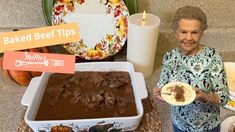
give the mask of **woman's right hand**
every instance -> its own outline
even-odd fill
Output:
[[[154,87],[153,89],[152,87],[152,94],[151,94],[153,98],[155,98],[163,102],[165,102],[163,98],[162,98],[160,93],[161,91],[162,90],[158,87]]]

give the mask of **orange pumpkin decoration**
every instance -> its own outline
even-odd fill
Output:
[[[89,49],[86,54],[86,55],[92,59],[99,58],[101,58],[103,56],[103,52],[99,49]]]
[[[118,33],[119,36],[124,37],[127,33],[127,22],[126,18],[122,16],[119,20],[117,24],[116,25],[116,26]]]
[[[41,74],[41,72],[24,71],[10,70],[3,70],[2,66],[3,58],[4,55],[0,57],[0,67],[2,71],[3,75],[5,75],[5,77],[15,82],[20,85],[24,86],[28,86],[29,83],[33,77],[40,76]],[[50,51],[48,47],[43,47],[41,48],[36,48],[25,50],[29,52],[34,52],[49,53]]]
[[[72,128],[67,126],[59,125],[61,126],[55,126],[51,128],[51,132],[71,132],[72,130]]]

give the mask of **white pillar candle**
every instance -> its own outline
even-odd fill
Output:
[[[134,66],[136,71],[141,72],[144,74],[145,78],[150,76],[152,74],[154,65],[155,55],[159,29],[160,21],[159,17],[156,16],[152,14],[147,13],[146,18],[143,18],[143,13],[137,13],[139,14],[134,14],[129,17],[128,20],[128,27],[127,48],[127,61],[131,62]]]

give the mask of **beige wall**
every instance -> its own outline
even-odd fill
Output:
[[[145,10],[154,14],[160,17],[162,21],[161,27],[166,28],[168,28],[172,16],[177,9],[185,5],[192,5],[200,7],[207,15],[208,19],[208,24],[210,28],[228,27],[232,28],[235,27],[235,1],[233,0],[138,0],[138,4],[139,8],[138,7],[139,12],[143,12],[143,10]]]
[[[156,58],[157,66],[160,66],[161,58],[165,52],[177,46],[177,44],[170,26],[171,19],[175,11],[180,7],[187,5],[192,5],[200,7],[207,15],[208,23],[208,29],[204,33],[201,43],[208,46],[216,48],[220,52],[222,56],[224,61],[235,61],[234,57],[235,55],[235,0],[138,0],[138,12],[142,12],[146,9],[146,12],[155,14],[161,19],[160,32],[158,40]]]

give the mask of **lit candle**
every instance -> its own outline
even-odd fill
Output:
[[[127,51],[127,61],[131,62],[134,66],[136,71],[141,72],[143,73],[145,77],[149,77],[152,74],[154,65],[155,55],[157,42],[159,29],[160,21],[160,19],[156,16],[152,14],[146,13],[144,10],[144,13],[140,13],[131,15],[128,19],[128,30]]]
[[[143,12],[142,21],[142,25],[144,26],[145,25],[146,15],[146,11]]]

